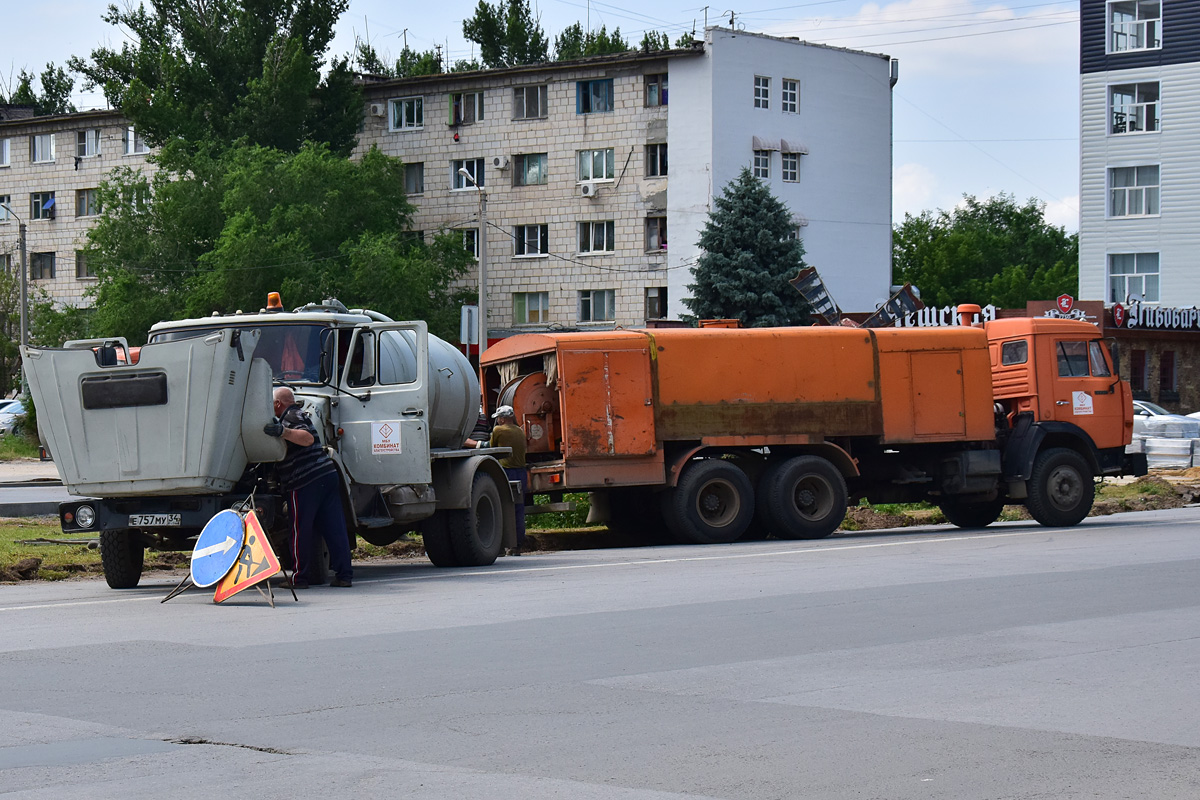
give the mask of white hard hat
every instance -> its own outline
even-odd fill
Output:
[[[506,405],[502,405],[496,409],[492,416],[493,419],[504,417],[511,417],[515,418],[515,412],[512,406]]]

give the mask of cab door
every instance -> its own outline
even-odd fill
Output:
[[[1101,340],[1063,336],[1053,338],[1051,363],[1053,406],[1053,418],[1059,421],[1073,423],[1087,432],[1100,449],[1123,446],[1125,435],[1126,398],[1109,360],[1109,355]]]
[[[350,335],[350,343],[340,374],[335,417],[340,434],[338,448],[343,463],[355,483],[374,485],[430,483],[428,382],[429,378],[428,334],[425,321],[362,324],[355,327]]]

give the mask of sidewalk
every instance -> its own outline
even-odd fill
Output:
[[[43,461],[33,458],[4,461],[0,461],[0,483],[13,483],[33,481],[58,481],[60,476],[53,461]]]

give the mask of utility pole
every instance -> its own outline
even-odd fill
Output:
[[[457,171],[461,176],[477,189],[479,200],[479,234],[477,239],[479,248],[478,325],[477,335],[480,361],[487,349],[487,237],[487,197],[485,189],[478,185],[474,177],[466,168],[462,167]]]

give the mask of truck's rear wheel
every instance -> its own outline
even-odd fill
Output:
[[[986,527],[997,520],[1004,507],[1004,502],[1001,498],[993,501],[973,502],[964,502],[953,500],[946,500],[938,504],[947,521],[956,526],[965,529]]]
[[[847,508],[847,489],[843,476],[830,462],[817,456],[796,456],[775,467],[767,477],[767,495],[760,501],[765,503],[763,516],[767,519],[773,534],[782,539],[813,539],[827,537],[836,530],[844,519]]]
[[[492,478],[481,471],[474,476],[470,504],[466,510],[447,511],[449,535],[455,553],[460,566],[485,566],[494,563],[501,550],[503,539],[503,507],[499,490]]]
[[[136,533],[128,530],[108,530],[100,532],[100,551],[103,569],[106,581],[111,588],[116,589],[134,588],[138,585],[143,570],[145,549]]]
[[[1042,525],[1054,527],[1064,527],[1076,525],[1086,517],[1092,508],[1095,488],[1093,476],[1085,458],[1075,451],[1067,448],[1050,448],[1037,455],[1028,484],[1027,506],[1034,519]]]
[[[420,529],[426,554],[430,561],[437,567],[455,567],[460,566],[450,538],[447,517],[449,512],[438,512],[420,523]]]
[[[663,505],[664,514],[671,529],[677,536],[687,542],[699,544],[730,543],[737,541],[747,530],[753,518],[754,506],[754,492],[750,480],[740,468],[726,460],[706,459],[691,464],[685,469],[676,487],[668,492]]]

